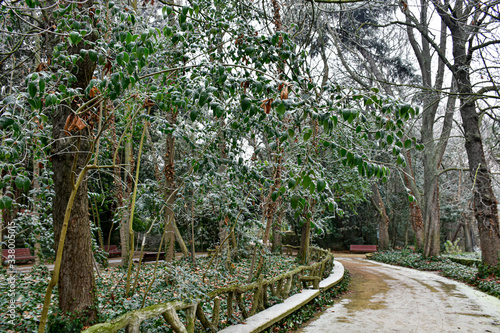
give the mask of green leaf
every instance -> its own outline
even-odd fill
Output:
[[[296,184],[296,180],[294,178],[290,178],[288,181],[288,186],[291,190],[292,189],[294,188]]]
[[[397,158],[397,163],[401,165],[403,165],[405,160],[403,155],[401,154],[399,154]]]
[[[24,177],[20,176],[17,176],[15,179],[15,184],[18,189],[23,189],[24,187]]]
[[[206,91],[202,91],[204,92],[200,93],[199,104],[201,108],[204,105],[208,98],[208,93]]]
[[[308,129],[310,130],[307,130],[305,131],[303,136],[304,140],[304,141],[308,141],[312,134],[312,130]]]
[[[388,144],[391,145],[394,141],[394,139],[392,135],[388,135],[386,139]]]
[[[312,179],[308,176],[305,176],[303,179],[302,184],[303,187],[305,188],[310,187],[308,186],[312,183]]]
[[[351,115],[351,111],[348,109],[344,109],[342,112],[342,116],[345,121],[347,121],[350,117]]]
[[[97,60],[98,56],[97,52],[94,50],[89,50],[88,53],[88,55],[91,61],[94,62]]]
[[[116,58],[116,60],[119,65],[123,65],[124,64],[123,59],[123,52],[122,52],[118,54]]]
[[[31,98],[34,98],[36,96],[37,90],[37,86],[35,82],[31,81],[28,86],[28,91]]]
[[[199,113],[197,109],[196,111],[195,109],[191,111],[190,114],[190,118],[193,123],[196,119]]]
[[[244,50],[247,55],[251,55],[255,52],[255,48],[251,46],[249,46],[244,49],[246,50]]]
[[[243,98],[241,101],[241,107],[243,112],[244,110],[244,112],[248,110],[251,106],[251,101],[247,98]]]
[[[179,24],[181,25],[185,23],[187,18],[187,16],[183,14],[179,15]]]
[[[3,196],[2,199],[4,208],[6,209],[10,209],[12,207],[13,199],[8,196]]]
[[[310,194],[313,194],[315,190],[316,185],[313,183],[311,183],[309,187]]]
[[[76,31],[71,31],[69,35],[69,40],[72,45],[75,45],[79,43],[82,39],[80,33]]]
[[[326,182],[323,180],[321,179],[317,181],[317,191],[319,192],[323,192],[321,191],[325,190],[326,186]]]
[[[293,196],[291,199],[290,204],[291,202],[291,207],[294,209],[296,209],[298,205],[299,199],[299,197],[297,196]]]
[[[409,139],[405,141],[404,144],[405,148],[407,149],[411,148],[412,144],[412,141]]]
[[[285,103],[280,103],[277,108],[276,110],[277,110],[278,115],[280,119],[282,119],[285,113],[286,109],[285,105],[283,104]]]
[[[274,203],[277,199],[279,195],[278,191],[274,191],[273,193],[272,191],[271,198]]]
[[[44,93],[46,84],[44,79],[42,78],[40,78],[39,83],[39,90],[42,95]]]
[[[190,7],[188,6],[183,6],[182,9],[182,15],[187,15],[188,12]]]
[[[286,188],[285,186],[281,186],[279,190],[279,194],[282,195],[286,192]]]
[[[288,134],[290,138],[291,136],[291,138],[295,136],[295,133],[293,129],[288,129]]]
[[[31,182],[29,178],[28,177],[24,177],[23,189],[26,193],[30,188],[31,186]]]

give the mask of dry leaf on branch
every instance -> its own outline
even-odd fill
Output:
[[[48,67],[47,63],[43,62],[41,62],[37,67],[35,71],[36,72],[41,72],[48,68]]]
[[[148,98],[147,97],[143,104],[143,107],[146,108],[151,107],[155,105],[154,101]]]
[[[240,85],[244,90],[245,95],[247,92],[247,88],[249,87],[249,83],[248,81],[244,81],[240,83]]]
[[[80,131],[87,127],[85,123],[80,117],[75,115],[76,114],[71,113],[67,118],[65,124],[64,129],[65,135],[70,136],[72,131],[76,130]]]
[[[271,105],[274,99],[272,98],[268,99],[263,100],[261,106],[264,110],[266,114],[269,114],[271,110]]]
[[[107,62],[105,66],[104,67],[103,72],[103,76],[107,75],[107,74],[111,75],[112,71],[112,65],[110,60],[108,59],[107,58]]]
[[[284,85],[283,89],[281,90],[280,97],[282,100],[287,99],[288,99],[289,91],[288,85]]]
[[[100,92],[98,88],[97,87],[93,87],[90,91],[89,93],[89,97],[92,98],[93,98],[97,95],[101,93]]]

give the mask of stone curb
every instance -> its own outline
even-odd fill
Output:
[[[316,297],[323,291],[328,289],[339,283],[343,279],[344,273],[344,266],[339,262],[334,260],[334,268],[331,275],[327,278],[321,281],[319,285],[321,289],[306,289],[299,293],[288,298],[281,303],[273,306],[250,317],[245,320],[245,324],[239,324],[230,326],[220,331],[220,333],[255,333],[260,332],[286,317],[306,304]]]

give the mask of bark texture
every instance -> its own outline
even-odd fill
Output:
[[[371,201],[375,207],[378,213],[379,227],[379,250],[388,250],[390,242],[389,235],[389,218],[386,212],[385,206],[383,202],[379,191],[376,183],[372,183],[371,188],[372,192]]]
[[[175,144],[175,139],[172,133],[168,133],[166,140],[166,146],[164,174],[165,178],[165,198],[167,206],[166,206],[164,215],[165,219],[166,245],[165,244],[166,260],[171,262],[175,257],[175,242],[174,213],[174,206],[176,195],[175,181],[174,178],[175,173],[174,166]],[[175,124],[176,122],[177,114],[175,110],[171,110],[167,115],[167,120],[169,124]]]

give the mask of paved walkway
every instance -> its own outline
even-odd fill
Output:
[[[440,276],[434,273],[420,271],[378,263],[359,258],[351,258],[336,256],[335,259],[342,263],[351,273],[351,292],[347,294],[299,332],[323,333],[338,332],[429,332],[500,332],[500,300],[476,290],[464,284]]]

